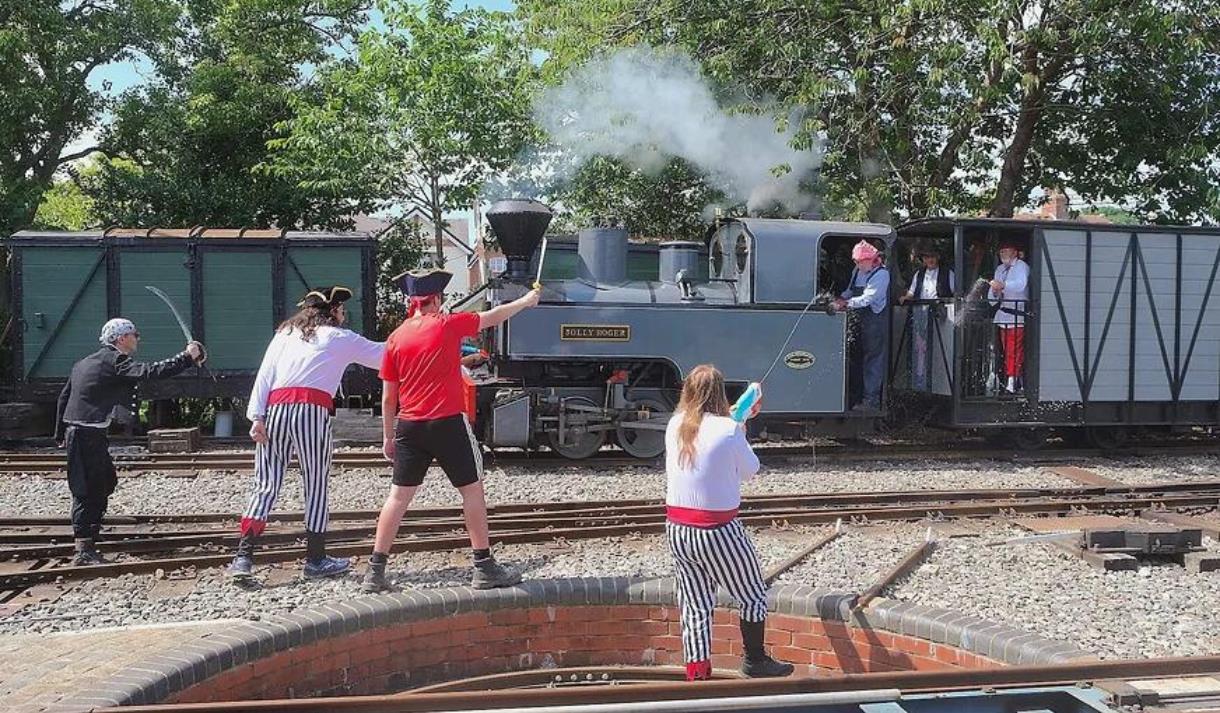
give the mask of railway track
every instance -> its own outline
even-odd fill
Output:
[[[756,451],[764,462],[777,463],[786,461],[816,459],[828,462],[852,462],[986,459],[1029,462],[1060,462],[1086,458],[1108,457],[1220,455],[1220,442],[1208,441],[1170,442],[1162,445],[1144,444],[1104,452],[1098,449],[1051,447],[1035,451],[1018,451],[970,441],[954,443],[951,450],[944,444],[921,445],[903,444],[869,445],[865,448],[839,444],[831,446],[789,445],[759,446]],[[171,473],[193,473],[203,470],[246,472],[253,471],[254,451],[235,450],[177,454],[119,453],[114,455],[115,468],[124,473],[156,472]],[[570,460],[550,452],[502,451],[487,453],[487,459],[490,464],[597,468],[658,465],[659,459],[642,460],[611,450],[604,450],[594,456],[583,460]],[[0,473],[41,474],[62,474],[66,468],[65,455],[58,453],[0,453]],[[388,465],[378,448],[335,452],[332,466],[337,469],[383,469],[388,473]]]
[[[551,711],[575,711],[587,706],[605,706],[588,711],[666,710],[681,711],[714,710],[816,710],[884,710],[905,710],[895,703],[885,708],[885,701],[897,701],[908,695],[982,689],[1001,699],[1006,689],[1033,689],[1057,685],[1096,684],[1129,680],[1212,675],[1220,673],[1220,657],[1197,657],[1106,661],[1089,661],[1037,666],[1016,666],[986,669],[831,675],[805,678],[715,680],[698,683],[671,682],[494,690],[469,690],[305,699],[155,705],[124,707],[132,713],[228,713],[234,711],[310,711],[404,713],[431,711],[480,711],[500,709]],[[920,706],[917,710],[955,710],[950,701],[943,707]],[[986,708],[990,710],[1030,710],[1015,705]],[[870,701],[876,704],[862,709],[854,706]]]
[[[1147,510],[1212,509],[1220,505],[1220,480],[1203,482],[1111,487],[1100,486],[990,490],[859,493],[760,496],[743,499],[740,519],[753,526],[883,522],[1024,516],[1057,516],[1084,513],[1129,513]],[[72,550],[70,531],[60,518],[0,517],[0,590],[17,590],[35,585],[123,575],[220,567],[229,562],[236,524],[233,514],[197,514],[180,516],[134,516],[120,519],[124,524],[118,536],[106,542],[104,549],[125,559],[107,564],[78,567],[65,564]],[[493,540],[504,545],[661,533],[664,529],[664,507],[658,500],[506,504],[488,510]],[[447,551],[467,546],[460,508],[414,510],[404,522],[394,552]],[[376,513],[370,510],[333,513],[329,551],[338,556],[364,556],[370,551]],[[259,560],[264,563],[293,561],[303,556],[299,514],[284,514],[274,519],[285,528],[273,528],[264,535]]]

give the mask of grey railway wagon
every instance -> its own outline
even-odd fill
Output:
[[[916,239],[931,240],[958,278],[954,298],[942,307],[933,336],[932,380],[924,395],[940,403],[941,419],[955,426],[1082,426],[1100,429],[1128,426],[1179,426],[1220,424],[1220,302],[1214,294],[1220,258],[1220,230],[1211,228],[978,219],[927,219],[900,226],[900,253]],[[1030,266],[1024,392],[1016,394],[996,393],[976,378],[993,373],[994,339],[970,340],[989,331],[990,315],[984,306],[963,299],[976,279],[988,277],[995,264],[994,249],[1001,238],[1018,241]],[[896,389],[910,391],[908,340],[896,336],[892,370]],[[895,335],[903,335],[909,307],[895,309]]]
[[[11,395],[19,400],[53,401],[75,361],[96,348],[98,330],[105,320],[118,315],[133,319],[141,331],[140,358],[158,359],[182,349],[184,338],[170,311],[144,286],[156,286],[168,294],[190,325],[194,335],[209,347],[208,367],[215,379],[194,369],[171,381],[150,384],[141,390],[146,398],[246,396],[274,326],[295,310],[295,304],[308,288],[322,284],[345,284],[355,292],[348,311],[353,329],[371,333],[375,328],[375,240],[365,233],[321,233],[262,230],[113,229],[105,231],[68,232],[22,231],[5,241],[12,254],[12,303],[17,320],[14,332],[15,377]],[[367,379],[349,379],[349,393],[362,391]]]

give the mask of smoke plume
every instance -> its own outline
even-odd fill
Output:
[[[579,164],[596,155],[615,156],[648,173],[661,170],[672,156],[684,159],[707,173],[710,181],[736,202],[745,202],[750,210],[768,209],[778,202],[793,214],[810,205],[812,197],[802,190],[801,181],[810,179],[821,162],[821,150],[799,150],[792,148],[793,129],[778,131],[773,114],[728,113],[719,103],[694,62],[685,55],[638,46],[595,59],[578,69],[564,84],[546,91],[534,108],[536,121],[549,133],[552,141]]]

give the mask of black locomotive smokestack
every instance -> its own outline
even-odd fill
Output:
[[[485,215],[508,262],[507,276],[511,279],[530,279],[529,264],[531,259],[553,217],[551,209],[542,203],[531,199],[510,199],[496,202],[488,210]]]

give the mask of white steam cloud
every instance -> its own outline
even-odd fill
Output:
[[[792,147],[794,120],[785,133],[777,130],[773,115],[729,113],[722,108],[694,62],[686,55],[637,46],[591,61],[576,71],[562,86],[549,89],[535,106],[535,118],[559,148],[582,163],[595,155],[615,156],[644,171],[657,172],[673,157],[683,158],[707,173],[711,182],[735,202],[745,202],[750,210],[771,208],[777,202],[794,214],[813,203],[813,198],[799,184],[810,179],[822,160],[821,150],[799,150]]]

